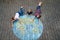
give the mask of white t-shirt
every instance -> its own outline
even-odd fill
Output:
[[[19,13],[16,13],[14,19],[19,19]]]

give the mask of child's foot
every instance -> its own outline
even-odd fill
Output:
[[[23,8],[23,6],[20,7]]]
[[[39,6],[43,5],[42,4],[42,2],[39,2]]]

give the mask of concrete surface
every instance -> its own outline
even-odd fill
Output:
[[[60,0],[0,0],[0,40],[20,40],[13,34],[11,24],[10,23],[12,22],[9,21],[12,16],[14,16],[14,15],[19,9],[22,4],[24,6],[26,10],[29,8],[33,9],[33,11],[34,11],[39,1],[43,1],[43,4],[41,9],[42,11],[42,17],[40,18],[43,23],[44,27],[43,33],[42,36],[37,40],[60,40]]]

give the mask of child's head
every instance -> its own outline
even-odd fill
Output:
[[[33,9],[28,9],[27,14],[29,15],[33,13],[32,10]]]
[[[36,13],[35,16],[36,17],[39,19],[41,16],[39,13]]]
[[[13,16],[10,20],[11,21],[15,20]]]

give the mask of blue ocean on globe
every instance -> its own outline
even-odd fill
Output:
[[[36,40],[41,37],[43,30],[43,25],[41,21],[39,21],[41,20],[34,17],[36,16],[30,15],[22,15],[24,16],[20,16],[20,19],[15,21],[13,24],[13,32],[15,36],[21,40]]]

